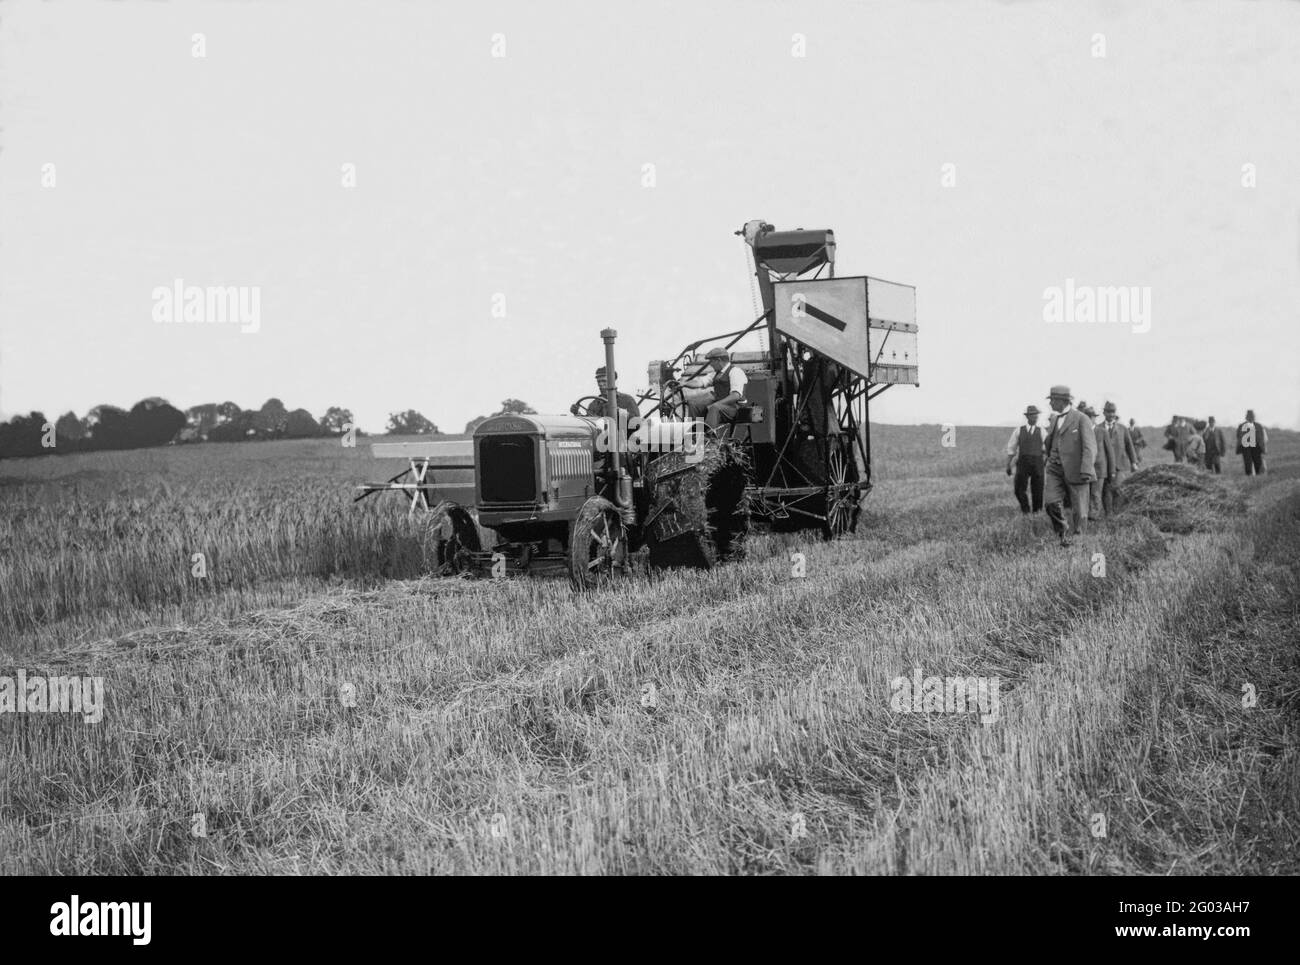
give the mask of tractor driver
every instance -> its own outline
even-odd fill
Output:
[[[601,365],[595,373],[599,397],[586,406],[586,415],[590,417],[602,417],[606,414],[608,391],[607,368]],[[618,410],[623,414],[623,418],[627,420],[621,428],[625,433],[629,425],[635,428],[634,418],[639,420],[640,416],[635,399],[629,394],[619,391],[617,395]],[[578,405],[575,403],[570,410],[572,414],[578,415]],[[617,381],[617,372],[614,377]]]
[[[703,389],[708,391],[692,393],[687,399],[692,416],[705,418],[705,425],[716,430],[720,424],[733,422],[744,399],[747,376],[742,368],[732,363],[728,352],[724,348],[716,347],[707,351],[706,360],[712,371],[707,371],[684,383],[688,388]]]
[[[620,452],[627,452],[628,436],[637,431],[640,425],[640,415],[635,399],[627,393],[617,392],[616,424],[597,437],[596,468],[601,471],[608,467],[608,447],[612,444],[617,445]],[[599,391],[599,397],[589,402],[584,413],[587,417],[604,418],[608,408],[608,390],[607,367],[601,366],[596,371],[596,380]],[[638,475],[637,461],[629,456],[625,465],[634,478]],[[571,414],[579,415],[579,407],[576,402],[571,408]],[[614,377],[617,383],[617,371]]]

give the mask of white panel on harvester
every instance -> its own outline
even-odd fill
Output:
[[[775,300],[775,328],[784,334],[836,361],[862,376],[868,376],[870,371],[870,352],[868,335],[867,280],[864,276],[834,279],[778,282],[774,284]]]
[[[775,325],[777,330],[877,383],[917,384],[917,337],[915,287],[863,276],[775,283]]]

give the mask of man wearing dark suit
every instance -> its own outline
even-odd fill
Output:
[[[1227,453],[1222,429],[1217,427],[1215,417],[1210,416],[1202,436],[1204,443],[1204,464],[1206,469],[1217,474],[1221,474],[1221,457]]]
[[[1267,434],[1263,425],[1256,422],[1254,410],[1248,410],[1244,421],[1236,429],[1236,452],[1243,457],[1244,472],[1247,476],[1264,474],[1265,469],[1264,462],[1267,440]]]
[[[1107,517],[1118,511],[1121,496],[1120,489],[1125,478],[1140,465],[1137,448],[1130,430],[1117,418],[1117,408],[1113,402],[1107,401],[1102,409],[1105,417],[1104,427],[1109,438],[1114,456],[1113,472],[1102,491],[1103,508]]]
[[[1097,440],[1092,426],[1084,414],[1070,408],[1072,397],[1068,386],[1057,385],[1052,387],[1048,398],[1054,414],[1045,446],[1046,458],[1044,497],[1045,508],[1062,546],[1070,546],[1071,529],[1067,527],[1063,505],[1068,494],[1071,500],[1073,516],[1073,532],[1082,535],[1086,530],[1090,485],[1096,474],[1095,468]]]
[[[1164,447],[1173,453],[1175,463],[1185,462],[1188,433],[1188,429],[1185,425],[1185,421],[1182,417],[1174,416],[1165,431],[1166,442]]]
[[[1041,410],[1031,404],[1025,411],[1026,423],[1014,430],[1006,448],[1007,458],[1006,475],[1014,474],[1013,491],[1023,514],[1038,513],[1043,507],[1044,473],[1045,469],[1044,429],[1036,423]],[[1032,510],[1030,499],[1032,494]]]

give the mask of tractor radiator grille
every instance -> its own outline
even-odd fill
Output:
[[[481,438],[477,468],[481,504],[508,504],[531,503],[536,500],[536,438],[526,435],[500,435]]]

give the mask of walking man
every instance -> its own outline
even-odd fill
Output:
[[[1106,483],[1102,491],[1103,508],[1107,518],[1118,511],[1121,495],[1121,487],[1124,480],[1130,473],[1141,466],[1132,432],[1117,418],[1117,407],[1113,402],[1107,401],[1103,408],[1106,432],[1109,438],[1114,457],[1114,461],[1111,477]]]
[[[1139,451],[1145,447],[1146,443],[1140,428],[1136,426],[1135,419],[1130,418],[1128,426],[1129,432],[1132,438],[1134,448]]]
[[[1014,430],[1006,448],[1007,460],[1006,474],[1011,476],[1014,469],[1013,491],[1023,514],[1038,513],[1043,506],[1045,459],[1045,435],[1042,427],[1036,424],[1041,410],[1030,404],[1024,412],[1026,423]]]
[[[1096,422],[1097,416],[1096,410],[1090,405],[1080,402],[1080,408],[1093,428],[1096,441],[1095,478],[1089,485],[1089,517],[1096,519],[1101,518],[1103,511],[1103,493],[1106,483],[1111,480],[1115,463],[1114,453],[1110,439],[1103,426]]]
[[[1206,469],[1217,474],[1221,474],[1221,457],[1226,454],[1226,447],[1222,430],[1216,424],[1215,417],[1209,415],[1207,425],[1202,435],[1205,448],[1204,460]]]
[[[1182,463],[1185,459],[1186,454],[1187,434],[1183,424],[1184,420],[1178,416],[1174,416],[1165,431],[1166,442],[1164,448],[1172,452],[1175,463]]]
[[[1193,422],[1192,427],[1193,431],[1188,437],[1186,451],[1186,459],[1189,464],[1201,468],[1203,461],[1205,446],[1202,431],[1205,427],[1205,423]]]
[[[1244,421],[1236,429],[1236,453],[1242,456],[1245,475],[1262,475],[1265,471],[1264,459],[1267,441],[1267,434],[1263,425],[1256,422],[1254,410],[1248,410]]]
[[[1083,535],[1086,530],[1090,484],[1095,477],[1096,436],[1086,416],[1070,407],[1072,396],[1068,386],[1056,385],[1050,389],[1049,401],[1053,414],[1046,443],[1046,461],[1044,491],[1044,506],[1062,546],[1070,546],[1071,532]],[[1073,516],[1073,528],[1066,524],[1063,505],[1068,495],[1071,500]]]

